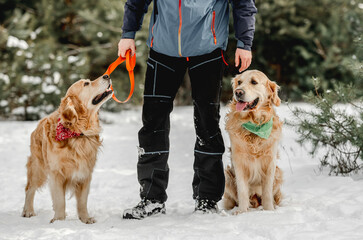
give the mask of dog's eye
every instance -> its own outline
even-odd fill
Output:
[[[88,86],[89,84],[89,82],[86,82],[85,81],[84,86]]]
[[[251,84],[255,85],[259,83],[253,79],[251,80]]]
[[[239,85],[243,82],[240,81],[238,81],[237,84]]]

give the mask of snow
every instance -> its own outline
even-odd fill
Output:
[[[68,63],[73,63],[78,61],[79,59],[79,57],[77,56],[69,56],[68,59]]]
[[[121,215],[122,211],[137,204],[139,200],[136,172],[137,156],[137,133],[141,125],[141,107],[119,113],[100,112],[101,119],[109,124],[103,123],[103,145],[93,175],[88,204],[90,215],[95,217],[97,223],[90,225],[83,224],[77,219],[75,199],[67,197],[67,217],[65,221],[49,222],[53,215],[51,197],[47,186],[36,194],[35,205],[36,216],[29,219],[20,217],[24,201],[24,189],[26,181],[26,171],[25,166],[29,152],[29,137],[38,122],[14,122],[8,121],[0,122],[0,201],[0,239],[216,239],[359,239],[363,239],[363,177],[359,175],[348,177],[328,176],[326,171],[320,172],[318,168],[318,157],[312,157],[308,154],[309,146],[299,146],[295,141],[298,136],[294,130],[285,126],[281,144],[279,165],[284,172],[285,180],[283,186],[284,199],[280,207],[273,211],[266,211],[255,209],[243,214],[235,216],[224,210],[219,214],[193,214],[194,202],[192,198],[193,152],[195,138],[192,107],[176,107],[171,116],[171,145],[169,162],[170,170],[170,178],[166,206],[167,214],[142,220],[122,220]],[[277,109],[281,118],[291,120],[291,113],[287,106],[283,105]],[[225,165],[229,163],[229,153],[225,152],[223,161]],[[223,130],[226,107],[222,111],[221,125]],[[225,131],[223,131],[226,147],[229,147],[229,140]]]
[[[53,74],[53,78],[54,84],[59,84],[61,79],[61,74],[58,72],[54,72]]]
[[[8,75],[5,74],[0,72],[0,80],[4,81],[5,84],[9,84],[10,83],[10,79]]]
[[[42,79],[41,78],[37,76],[33,76],[23,75],[21,79],[21,82],[24,84],[31,84],[36,85],[41,83],[42,81]]]
[[[38,28],[34,31],[30,33],[30,36],[32,40],[36,39],[37,35],[42,31],[41,27]]]
[[[7,47],[14,47],[22,49],[26,50],[29,46],[26,41],[16,38],[18,37],[12,36],[10,35],[7,40]]]
[[[51,85],[44,83],[42,85],[42,92],[48,94],[53,92],[57,92],[55,93],[58,94],[60,93],[60,91],[56,85]]]
[[[6,100],[1,100],[0,103],[1,108],[2,107],[6,107],[8,105],[8,101]]]

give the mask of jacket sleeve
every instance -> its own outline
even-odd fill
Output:
[[[257,9],[255,6],[255,0],[232,0],[233,15],[235,35],[237,39],[237,47],[240,48],[251,51],[252,44],[255,30],[255,14],[257,13]]]
[[[128,1],[125,3],[124,12],[123,24],[122,31],[123,29],[122,38],[135,38],[135,35],[137,31],[141,28],[144,16],[148,9],[148,7],[152,0],[126,0]]]

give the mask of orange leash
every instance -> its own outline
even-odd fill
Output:
[[[118,100],[113,92],[112,98],[117,102],[120,103],[125,103],[130,99],[133,94],[135,82],[134,77],[134,73],[133,71],[136,64],[136,55],[135,53],[132,57],[131,55],[131,51],[129,49],[126,53],[126,57],[124,58],[123,59],[120,55],[113,63],[112,62],[109,66],[107,70],[103,75],[110,75],[114,71],[116,67],[126,60],[126,69],[128,70],[130,81],[130,91],[129,95],[126,100],[122,101]],[[111,88],[112,92],[114,90],[112,85],[111,84]]]

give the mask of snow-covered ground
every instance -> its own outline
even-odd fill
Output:
[[[97,223],[89,226],[78,221],[74,197],[67,200],[67,220],[48,223],[53,216],[51,199],[48,187],[44,187],[35,197],[35,210],[38,215],[29,219],[20,217],[24,200],[24,189],[26,181],[26,171],[25,166],[29,152],[30,133],[35,129],[37,122],[0,122],[0,239],[160,239],[316,239],[363,239],[363,177],[334,177],[318,171],[318,159],[313,159],[308,153],[308,147],[301,147],[295,141],[297,135],[292,128],[284,127],[284,136],[280,145],[281,159],[278,164],[284,172],[285,181],[283,187],[284,199],[280,207],[273,211],[253,210],[241,215],[235,216],[223,211],[220,215],[215,214],[207,215],[193,214],[194,204],[191,185],[193,172],[193,149],[195,137],[191,107],[176,107],[172,115],[170,165],[170,180],[168,189],[167,214],[142,220],[123,220],[120,215],[124,209],[131,207],[139,201],[136,172],[137,152],[137,133],[141,125],[141,108],[114,114],[102,112],[100,117],[108,123],[103,123],[103,148],[94,171],[88,205],[91,216],[96,217]],[[277,111],[283,119],[290,119],[290,112],[287,106],[280,106]],[[224,165],[229,163],[229,153],[224,154]],[[226,108],[223,108],[221,126],[223,128]],[[223,129],[225,143],[229,147],[229,140]]]

